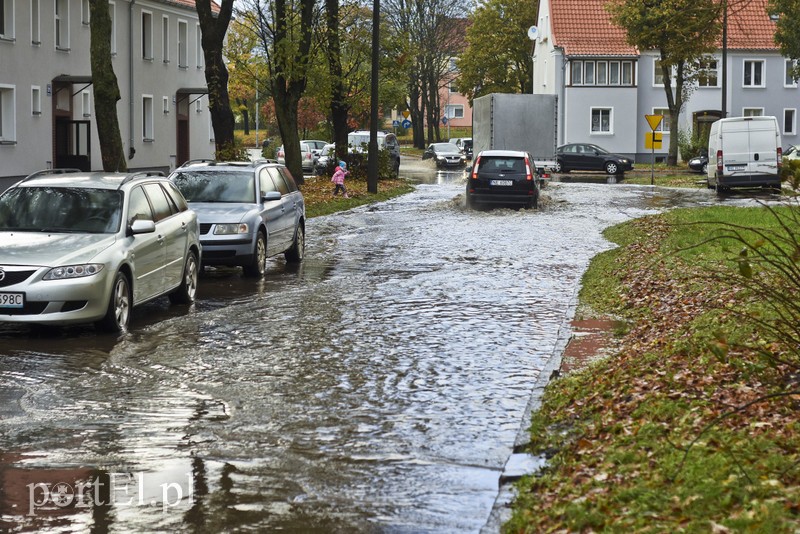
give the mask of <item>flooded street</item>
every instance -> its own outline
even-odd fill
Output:
[[[485,524],[498,494],[498,479],[524,420],[534,383],[564,337],[581,276],[592,256],[610,247],[600,233],[610,225],[672,206],[717,204],[713,192],[602,184],[550,183],[540,210],[467,211],[464,207],[464,174],[419,170],[417,191],[391,201],[307,221],[307,257],[299,268],[274,259],[264,281],[243,278],[238,270],[209,270],[201,280],[197,303],[191,309],[167,306],[165,298],[135,311],[130,334],[121,339],[97,334],[92,328],[32,331],[20,326],[0,326],[0,530],[126,532],[243,530],[305,532],[478,532]]]

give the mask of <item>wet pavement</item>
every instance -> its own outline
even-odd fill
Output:
[[[131,332],[122,339],[96,334],[92,328],[46,329],[0,326],[0,530],[125,532],[242,530],[304,532],[478,532],[485,525],[497,497],[499,477],[525,421],[535,383],[558,353],[568,327],[579,281],[591,257],[610,246],[600,233],[607,226],[677,205],[710,205],[719,201],[707,190],[672,190],[616,184],[556,183],[548,185],[540,210],[467,211],[464,207],[464,172],[437,173],[429,166],[404,163],[403,172],[420,183],[415,192],[394,200],[308,221],[306,260],[297,268],[275,258],[264,280],[256,282],[233,269],[208,270],[201,280],[197,303],[192,307],[168,306],[165,298],[135,310]]]

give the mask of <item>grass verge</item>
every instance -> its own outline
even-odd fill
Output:
[[[362,180],[345,180],[349,198],[345,198],[340,195],[335,197],[332,194],[334,187],[329,177],[319,176],[305,179],[304,183],[301,187],[306,206],[306,213],[308,218],[316,217],[350,209],[361,205],[384,201],[407,193],[413,190],[413,186],[404,180],[381,180],[378,184],[378,193],[374,194],[368,192],[367,182]]]
[[[763,208],[719,208],[678,210],[625,223],[608,230],[605,235],[620,246],[595,258],[584,278],[580,299],[584,313],[627,320],[630,328],[618,338],[619,353],[550,383],[530,428],[531,452],[550,458],[545,472],[520,480],[512,519],[503,528],[509,532],[742,532],[785,533],[800,531],[800,427],[798,420],[800,374],[764,356],[782,349],[730,311],[733,306],[755,315],[764,313],[757,301],[746,298],[750,288],[728,283],[710,284],[707,270],[726,262],[735,243],[707,242],[720,221],[769,228],[777,223]]]

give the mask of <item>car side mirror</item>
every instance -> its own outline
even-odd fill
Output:
[[[271,191],[264,193],[262,196],[262,202],[272,201],[276,200],[280,200],[282,196],[280,192],[276,191]]]
[[[128,228],[127,236],[130,236],[142,234],[155,232],[155,225],[154,221],[150,220],[140,219],[136,219]]]

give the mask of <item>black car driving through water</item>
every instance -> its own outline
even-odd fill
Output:
[[[467,206],[471,208],[486,204],[523,206],[527,208],[537,208],[540,189],[539,182],[533,157],[528,152],[505,150],[487,150],[479,153],[474,162],[467,180],[466,193]]]

